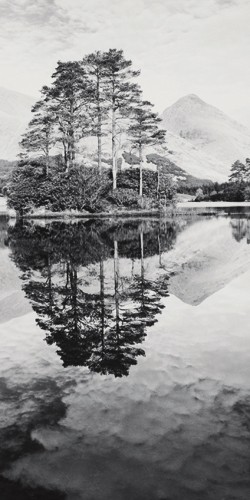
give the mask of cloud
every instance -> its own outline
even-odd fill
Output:
[[[74,37],[76,32],[81,33],[92,33],[96,30],[85,23],[83,19],[72,16],[69,9],[66,9],[57,4],[56,0],[13,0],[10,2],[7,0],[2,0],[0,4],[0,15],[2,26],[2,31],[1,35],[2,39],[8,39],[11,37],[18,39],[23,36],[31,36],[34,42],[39,42],[47,38],[56,42],[57,47],[66,46]]]
[[[0,0],[1,31],[0,33],[1,85],[28,93],[34,94],[44,83],[49,83],[50,77],[58,60],[80,59],[84,54],[98,49],[106,50],[112,47],[123,48],[126,56],[134,61],[135,67],[143,70],[140,80],[145,92],[145,97],[155,102],[159,111],[186,93],[197,93],[212,103],[219,105],[221,101],[227,114],[236,109],[239,99],[239,109],[244,109],[243,100],[247,101],[248,91],[250,84],[250,72],[247,65],[247,52],[250,48],[249,28],[247,22],[250,12],[249,0],[134,0],[11,0]]]

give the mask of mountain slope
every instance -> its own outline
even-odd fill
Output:
[[[0,87],[0,159],[9,160],[15,160],[19,150],[18,144],[23,133],[30,119],[30,113],[31,107],[34,103],[34,98],[23,94]]]
[[[191,175],[200,178],[210,179],[211,181],[223,182],[227,179],[228,173],[225,169],[225,163],[207,154],[190,142],[184,139],[179,136],[167,131],[166,138],[167,148],[166,153],[166,157],[180,167],[185,170]],[[227,163],[226,168],[229,168]]]
[[[178,154],[189,145],[194,156],[200,156],[202,163],[207,156],[208,161],[208,170],[212,169],[215,175],[227,177],[232,163],[238,159],[242,161],[250,155],[250,131],[245,127],[230,118],[217,108],[206,103],[197,96],[192,94],[183,97],[163,112],[162,116],[164,128],[170,133],[168,139],[169,148],[173,147]],[[182,145],[176,140],[176,136],[185,141]]]

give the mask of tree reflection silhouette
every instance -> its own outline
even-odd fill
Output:
[[[177,232],[172,228],[172,241],[169,240],[169,232],[160,230],[160,224],[132,224],[128,232],[124,224],[113,226],[87,223],[69,224],[56,222],[40,227],[31,223],[19,224],[9,230],[9,244],[11,248],[13,260],[22,271],[23,289],[37,315],[37,322],[40,328],[45,331],[47,344],[56,344],[58,354],[62,360],[64,367],[73,366],[87,366],[89,370],[103,374],[111,374],[117,377],[128,375],[130,367],[137,363],[137,358],[145,354],[140,345],[146,337],[146,327],[154,324],[163,307],[161,298],[168,296],[168,274],[163,272],[152,280],[145,278],[145,255],[154,255],[159,253],[159,237],[161,241],[161,251],[172,246]],[[120,276],[120,255],[131,260],[140,259],[140,272],[127,273],[125,278]],[[110,264],[113,258],[113,272],[111,277]],[[108,269],[106,281],[105,270],[106,262]]]
[[[246,239],[248,245],[250,242],[250,219],[246,217],[243,218],[238,216],[235,217],[231,216],[231,220],[230,223],[232,230],[232,234],[234,238],[237,242],[239,242],[244,239]]]

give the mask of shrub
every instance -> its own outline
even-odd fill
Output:
[[[8,189],[8,203],[9,207],[13,208],[21,215],[27,213],[32,208],[43,207],[52,211],[62,211],[68,209],[95,211],[99,201],[106,193],[109,189],[110,182],[106,174],[99,174],[97,169],[81,166],[77,166],[71,169],[68,173],[64,171],[63,166],[58,162],[52,166],[48,175],[46,178],[43,162],[36,160],[26,160],[18,163],[12,174],[11,180]]]

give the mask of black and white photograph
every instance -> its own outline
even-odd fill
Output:
[[[0,445],[0,500],[250,500],[250,63],[250,0],[0,0]]]

